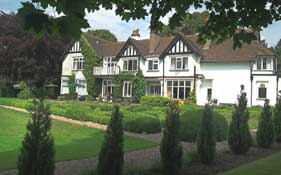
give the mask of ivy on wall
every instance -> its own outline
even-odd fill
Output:
[[[81,50],[82,53],[84,57],[84,69],[83,73],[86,79],[87,85],[87,90],[89,95],[95,98],[96,97],[98,97],[101,92],[101,79],[98,79],[93,76],[93,67],[99,65],[98,58],[96,55],[95,51],[85,37],[85,36],[82,35],[80,40]]]
[[[146,85],[145,81],[144,76],[141,70],[139,70],[136,74],[136,75],[133,80],[132,83],[132,92],[133,102],[139,103],[141,99],[141,97],[145,95],[145,89]]]

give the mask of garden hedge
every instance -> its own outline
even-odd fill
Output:
[[[200,128],[201,122],[203,115],[203,110],[201,109],[196,109],[198,110],[186,111],[181,115],[180,120],[180,136],[182,141],[193,142],[195,142],[197,138],[198,132]],[[225,118],[221,115],[215,112],[214,113],[213,119],[214,121],[216,137],[217,141],[223,141],[227,139],[228,124]]]
[[[160,120],[156,118],[152,117],[131,117],[125,120],[124,121],[124,130],[135,133],[157,133],[161,132],[161,127]]]
[[[154,96],[143,96],[141,99],[140,104],[150,106],[166,106],[170,103],[168,102],[171,102],[171,99],[167,98],[168,97]]]

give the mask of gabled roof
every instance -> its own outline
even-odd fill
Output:
[[[152,39],[147,39],[137,40],[130,38],[125,42],[113,42],[107,41],[91,35],[86,36],[87,39],[92,46],[96,51],[98,56],[103,57],[111,56],[116,57],[120,57],[125,48],[130,44],[136,48],[139,53],[141,57],[145,58],[151,56],[158,56],[163,57],[169,49],[174,43],[180,39],[195,53],[202,57],[202,62],[208,63],[227,62],[248,62],[254,60],[258,56],[275,56],[271,49],[266,48],[257,40],[255,40],[250,44],[243,43],[242,48],[233,49],[233,38],[230,38],[219,44],[214,41],[209,41],[208,47],[198,44],[197,41],[198,35],[187,35],[177,34],[176,36],[166,37],[159,37],[159,43],[153,47],[153,53],[149,53],[149,49]]]

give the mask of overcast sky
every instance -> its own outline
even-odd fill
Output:
[[[143,20],[130,21],[128,22],[122,21],[120,17],[115,15],[114,10],[106,10],[102,9],[96,12],[88,14],[86,18],[87,18],[92,28],[97,29],[108,29],[112,32],[117,36],[118,40],[122,41],[126,40],[134,29],[140,29],[141,38],[149,38],[149,21],[150,21],[149,17]],[[274,46],[278,42],[281,37],[281,21],[275,22],[267,28],[263,30],[261,34],[263,39],[265,39],[269,46]],[[0,10],[7,12],[15,11],[21,6],[20,2],[24,0],[0,0]],[[162,19],[163,23],[168,23],[169,15]]]

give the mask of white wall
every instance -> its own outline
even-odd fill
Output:
[[[218,99],[218,103],[235,104],[237,101],[237,95],[240,94],[240,86],[243,84],[245,87],[245,92],[247,93],[248,103],[249,103],[251,83],[250,85],[250,63],[201,63],[201,70],[205,80],[206,79],[212,81],[212,98]],[[197,96],[197,102],[199,105],[203,105],[206,103],[207,95],[207,85],[204,85],[204,83],[201,83],[198,93],[201,94]]]

